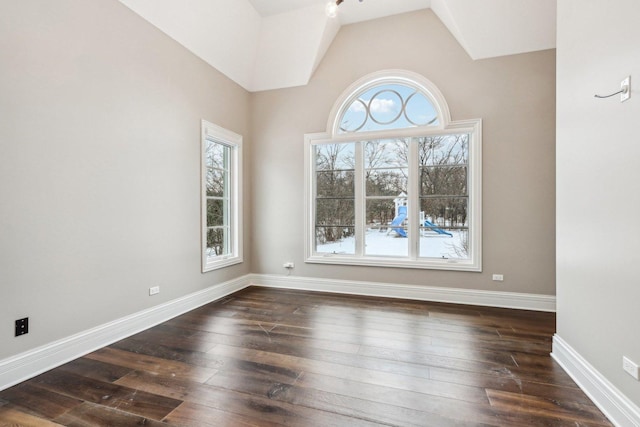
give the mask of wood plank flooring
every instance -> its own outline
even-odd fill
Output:
[[[555,326],[555,314],[468,306],[268,289],[252,287],[215,303],[210,304],[76,360],[0,393],[0,426],[338,426],[608,426],[612,425],[549,355]]]

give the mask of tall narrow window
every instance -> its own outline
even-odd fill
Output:
[[[355,228],[354,153],[354,144],[326,144],[315,146],[315,237],[317,246],[322,250],[333,253],[354,253],[354,245],[342,245],[346,238],[354,236]]]
[[[384,139],[364,142],[363,147],[364,160],[365,204],[365,212],[364,255],[403,257],[407,257],[409,253],[406,225],[409,164],[408,151],[409,141],[405,139]]]
[[[419,168],[420,238],[419,253],[420,257],[443,258],[454,260],[469,260],[471,254],[469,248],[469,220],[468,216],[469,206],[468,180],[469,134],[451,134],[419,138],[418,142],[419,158]],[[446,244],[438,244],[433,242],[444,242],[448,240]]]
[[[480,119],[452,122],[445,100],[436,87],[423,77],[403,71],[375,73],[357,82],[344,93],[333,108],[326,133],[306,135],[307,201],[308,205],[306,256],[307,262],[481,271],[481,123]]]
[[[240,239],[241,228],[240,177],[242,137],[234,133],[202,120],[202,268],[204,272],[225,266],[241,262],[242,258],[241,237]]]

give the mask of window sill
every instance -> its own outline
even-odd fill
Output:
[[[203,266],[202,271],[204,273],[212,271],[233,265],[238,264],[243,262],[242,257],[236,256],[222,256],[218,257],[210,258],[206,260]]]
[[[398,268],[424,269],[458,271],[481,272],[482,268],[479,262],[474,263],[470,260],[439,260],[435,259],[421,260],[408,260],[385,257],[359,257],[347,255],[335,254],[317,254],[309,257],[304,261],[308,263],[361,266],[377,267]]]

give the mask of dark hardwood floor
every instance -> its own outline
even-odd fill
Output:
[[[253,287],[198,309],[74,361],[0,393],[0,426],[323,426],[608,426],[612,425],[559,366],[549,356],[555,325],[554,314],[502,309],[257,288]]]

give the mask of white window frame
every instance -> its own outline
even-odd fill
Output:
[[[242,220],[243,216],[242,207],[242,146],[243,140],[242,136],[202,119],[201,126],[201,245],[202,269],[203,273],[243,262],[242,231]],[[229,231],[229,237],[230,253],[218,256],[207,256],[207,204],[206,181],[207,177],[206,150],[207,141],[222,144],[230,148],[229,171]]]
[[[311,263],[411,268],[482,272],[482,119],[451,121],[448,107],[445,99],[435,85],[425,78],[415,73],[402,70],[387,70],[366,76],[350,86],[336,102],[330,114],[326,132],[305,134],[305,262]],[[318,253],[315,249],[315,164],[313,147],[319,144],[326,144],[398,138],[414,138],[462,133],[469,133],[468,186],[469,203],[468,208],[470,252],[470,259],[443,259],[418,257],[419,236],[416,229],[409,228],[409,257],[365,256],[362,239],[356,241],[355,254],[338,254]],[[367,132],[339,133],[340,120],[344,112],[360,94],[375,86],[394,83],[410,85],[418,89],[429,98],[438,113],[439,121],[436,125]],[[363,190],[356,185],[356,239],[359,235],[358,230],[364,230],[364,218],[361,207],[364,202]],[[409,217],[418,218],[418,187],[417,182],[409,184]],[[411,180],[416,181],[415,173],[418,169],[417,149],[412,152],[409,165]],[[360,187],[364,185],[360,180]]]

